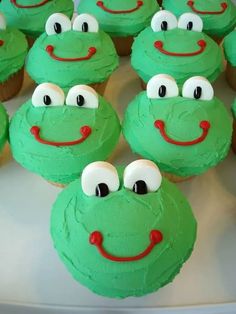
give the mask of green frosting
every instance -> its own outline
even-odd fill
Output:
[[[130,104],[126,112],[123,127],[123,132],[133,151],[144,157],[153,160],[165,172],[171,173],[178,176],[187,177],[200,174],[217,164],[226,157],[230,147],[232,132],[232,120],[224,105],[219,99],[215,98],[210,101],[206,101],[191,99],[180,97],[165,99],[148,99],[145,92],[141,92]],[[211,126],[207,136],[203,142],[189,146],[181,146],[169,143],[161,136],[160,131],[154,126],[155,120],[163,120],[165,124],[165,130],[168,136],[175,140],[184,142],[194,140],[200,137],[203,131],[199,126],[201,121],[209,121]]]
[[[25,60],[27,53],[28,45],[25,37],[23,33],[18,30],[13,28],[8,28],[5,30],[0,30],[0,40],[4,41],[3,45],[0,48],[0,81],[1,83],[5,81],[12,75],[19,71],[24,65]]]
[[[11,120],[10,129],[10,142],[13,155],[17,162],[27,169],[40,175],[49,181],[66,184],[72,181],[78,177],[82,170],[88,163],[99,160],[105,160],[111,153],[118,141],[120,133],[120,126],[118,118],[113,108],[101,96],[99,99],[99,107],[96,109],[89,109],[71,106],[45,107],[34,107],[30,100],[20,107]],[[72,146],[58,147],[42,144],[36,141],[30,130],[32,126],[40,126],[40,138],[56,142],[64,142],[73,141],[81,138],[80,129],[83,126],[91,126],[92,132],[88,138],[82,143]]]
[[[74,278],[97,294],[115,298],[124,298],[130,296],[141,296],[155,291],[171,281],[179,272],[183,264],[191,254],[196,236],[196,223],[189,204],[185,198],[175,185],[164,179],[158,191],[143,195],[139,195],[124,188],[121,183],[120,191],[111,193],[104,198],[86,196],[81,189],[81,181],[77,180],[71,184],[60,194],[53,207],[51,218],[51,233],[55,247],[60,257]],[[139,260],[130,262],[115,262],[105,258],[98,252],[97,248],[89,243],[90,234],[96,230],[101,232],[104,240],[103,246],[107,252],[116,256],[135,256],[144,250],[150,242],[149,235],[151,230],[161,230],[164,240],[155,246],[151,253]]]
[[[210,35],[219,37],[223,37],[231,31],[235,27],[236,23],[236,8],[234,4],[233,4],[231,0],[194,0],[194,6],[197,10],[202,11],[214,12],[222,10],[221,3],[227,3],[227,8],[224,13],[220,14],[199,14],[203,21],[204,25],[204,31]],[[188,0],[163,0],[163,7],[167,10],[172,11],[178,18],[182,14],[187,12],[196,13],[192,10],[188,4],[187,5]]]
[[[99,22],[102,29],[106,32],[115,37],[119,36],[123,37],[130,36],[135,36],[150,24],[152,16],[159,10],[159,7],[156,0],[143,0],[143,5],[137,10],[133,12],[127,13],[115,14],[107,12],[97,5],[97,1],[93,0],[81,0],[78,7],[78,13],[89,13],[95,16]],[[108,9],[115,10],[127,10],[134,9],[137,5],[137,0],[131,0],[127,1],[121,0],[104,0],[104,4]]]
[[[2,150],[8,138],[8,116],[6,111],[2,104],[0,104],[0,151]]]
[[[232,106],[232,111],[234,118],[236,118],[236,97]]]
[[[2,0],[0,3],[0,10],[5,16],[7,20],[7,24],[15,27],[21,30],[26,34],[31,37],[37,37],[44,32],[46,20],[54,13],[65,13],[68,17],[72,17],[74,9],[74,5],[72,0],[52,0],[45,4],[41,6],[33,8],[19,8],[14,5],[11,1],[7,0]],[[43,0],[17,0],[17,4],[24,5],[32,5],[39,4]]]
[[[164,73],[173,76],[179,85],[181,85],[191,76],[203,76],[207,78],[211,81],[215,80],[223,69],[223,61],[221,49],[212,39],[205,34],[200,32],[190,31],[178,28],[167,31],[154,32],[150,27],[148,27],[138,35],[133,45],[132,50],[131,62],[133,67],[141,78],[146,82],[155,75]],[[195,56],[187,56],[183,57],[177,56],[169,56],[159,51],[153,44],[157,41],[162,41],[164,49],[170,52],[181,53],[187,53],[199,51],[200,48],[198,44],[198,40],[204,40],[207,44],[205,51]]]
[[[236,30],[232,32],[227,36],[225,37],[224,42],[224,47],[225,55],[227,60],[231,65],[236,66]]]
[[[75,31],[70,31],[55,35],[48,36],[45,32],[38,38],[29,52],[27,59],[26,66],[27,71],[32,78],[38,83],[42,83],[46,81],[54,83],[66,90],[75,85],[80,84],[90,84],[102,82],[109,78],[113,71],[118,67],[119,59],[112,41],[108,35],[102,31],[95,33],[90,33]],[[50,45],[54,46],[54,53],[58,56],[64,58],[76,58],[88,56],[88,49],[91,47],[95,47],[97,51],[89,60],[79,61],[60,61],[54,60],[46,51],[46,47]]]

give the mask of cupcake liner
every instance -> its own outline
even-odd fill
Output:
[[[62,188],[64,188],[68,185],[64,184],[54,182],[48,181],[47,181],[48,183],[56,187],[64,189]]]
[[[140,77],[140,83],[143,90],[146,90],[147,84],[148,83],[145,83]]]
[[[179,183],[183,182],[188,181],[194,178],[195,176],[184,177],[178,176],[174,174],[164,172],[162,173],[164,177],[165,177],[170,181],[174,183]]]
[[[220,37],[216,35],[211,35],[207,34],[219,45],[221,45],[222,42],[224,38],[222,37]]]
[[[97,93],[102,96],[104,95],[108,81],[107,79],[106,81],[99,83],[89,84],[89,86],[96,90]]]
[[[10,99],[14,97],[20,90],[23,84],[24,74],[24,70],[23,66],[20,70],[8,78],[5,82],[1,83],[0,84],[0,101],[5,101]]]
[[[112,37],[113,42],[115,46],[117,53],[120,56],[129,56],[131,53],[131,49],[134,39],[134,37],[133,36],[130,36],[126,37]]]
[[[236,120],[234,117],[233,125],[233,129],[232,144],[232,148],[235,154],[236,154]]]
[[[236,67],[232,65],[228,62],[227,64],[226,71],[226,78],[229,85],[235,90],[236,90]]]
[[[28,48],[30,49],[33,45],[36,39],[32,37],[27,36],[26,38],[28,43]]]
[[[163,0],[157,0],[157,1],[159,5],[159,6],[163,6],[162,5]]]

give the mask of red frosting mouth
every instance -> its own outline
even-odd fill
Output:
[[[199,126],[202,130],[202,134],[199,138],[189,141],[177,141],[173,139],[168,136],[165,130],[165,122],[161,120],[156,120],[154,124],[157,129],[159,129],[161,135],[164,139],[168,143],[180,146],[189,146],[197,144],[203,142],[206,138],[208,134],[209,130],[211,126],[209,122],[207,121],[201,121],[199,125]]]
[[[85,126],[81,127],[80,132],[82,136],[80,139],[74,141],[62,142],[56,142],[45,140],[40,137],[40,127],[36,126],[33,126],[30,130],[31,134],[34,136],[35,140],[42,144],[54,146],[71,146],[79,144],[83,142],[89,137],[92,132],[92,130],[89,126]]]
[[[2,40],[0,40],[0,47],[4,45],[4,41]]]
[[[228,6],[227,3],[223,2],[220,4],[221,8],[221,10],[217,11],[202,11],[195,8],[195,4],[194,1],[188,1],[187,4],[192,10],[193,12],[204,15],[204,14],[207,15],[207,14],[212,15],[216,15],[223,14],[226,10]]]
[[[54,59],[54,60],[61,61],[71,62],[82,61],[88,60],[92,58],[96,53],[97,51],[95,47],[91,47],[88,49],[88,53],[87,55],[83,57],[73,58],[63,58],[55,55],[54,52],[55,47],[51,45],[48,45],[46,48],[46,50],[50,57]]]
[[[137,4],[135,8],[127,10],[112,10],[108,8],[105,6],[103,1],[97,1],[97,6],[98,6],[105,11],[112,14],[120,14],[131,13],[136,11],[141,7],[143,6],[143,1],[137,1]]]
[[[200,49],[194,52],[184,53],[182,53],[170,52],[164,49],[164,43],[161,41],[156,41],[154,44],[155,48],[159,50],[162,53],[166,55],[178,57],[189,57],[198,55],[204,52],[205,48],[206,48],[207,44],[204,40],[199,40],[197,43],[200,48]]]
[[[38,3],[39,4],[29,5],[21,5],[17,3],[17,0],[10,0],[12,4],[19,8],[25,9],[36,8],[44,5],[51,1],[53,0],[44,0]]]
[[[103,237],[101,233],[102,232],[96,231],[92,232],[90,235],[89,241],[91,245],[95,245],[97,248],[100,254],[105,258],[115,262],[128,262],[137,261],[142,259],[152,252],[152,251],[156,245],[160,243],[163,239],[163,237],[162,233],[158,230],[152,230],[150,233],[150,243],[146,249],[138,255],[130,257],[120,257],[109,254],[103,247]]]

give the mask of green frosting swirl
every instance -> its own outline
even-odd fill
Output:
[[[218,37],[223,37],[229,33],[235,27],[236,23],[236,8],[234,4],[233,4],[231,0],[208,0],[204,1],[200,0],[194,0],[194,5],[197,10],[204,11],[222,11],[221,3],[227,3],[227,8],[224,13],[220,14],[199,14],[203,21],[204,25],[204,31],[210,35],[214,35]],[[188,4],[187,5],[188,0],[163,0],[163,7],[167,10],[171,11],[173,13],[178,17],[182,14],[187,12],[196,13],[192,10]]]
[[[0,30],[0,40],[4,40],[4,44],[0,48],[0,81],[1,83],[7,80],[10,76],[14,74],[21,69],[24,65],[25,60],[27,53],[28,45],[25,37],[23,33],[16,29],[10,27],[5,30]]]
[[[227,60],[231,65],[236,66],[236,30],[232,32],[227,36],[225,37],[224,42],[224,47],[225,55]]]
[[[165,172],[171,173],[179,176],[186,177],[201,174],[217,164],[227,156],[231,144],[232,128],[232,120],[224,105],[219,99],[215,98],[210,101],[204,101],[179,97],[167,99],[147,99],[146,92],[142,92],[130,104],[126,112],[123,124],[123,133],[133,151],[144,157],[153,160]],[[203,142],[189,146],[181,146],[168,143],[161,135],[159,130],[154,126],[155,120],[163,120],[165,124],[165,130],[169,137],[175,140],[184,142],[194,140],[200,137],[203,131],[199,126],[201,121],[209,121],[211,126],[207,136]]]
[[[6,111],[2,104],[0,104],[0,151],[2,150],[8,138],[8,116]]]
[[[88,197],[82,192],[80,180],[76,180],[60,193],[52,209],[51,222],[51,233],[55,247],[60,257],[74,278],[97,294],[115,298],[124,298],[130,296],[141,296],[155,291],[171,281],[179,272],[183,264],[191,254],[196,236],[196,223],[190,207],[186,199],[175,185],[163,179],[162,184],[158,191],[144,195],[138,195],[126,189],[122,185],[119,191],[111,193],[106,198]],[[151,253],[142,259],[130,262],[113,262],[101,256],[95,246],[89,244],[89,235],[96,230],[101,232],[104,240],[103,245],[106,251],[116,256],[135,256],[146,248],[150,242],[149,235],[151,230],[161,230],[163,237],[162,242],[155,246]]]
[[[152,16],[159,10],[159,7],[156,0],[143,0],[143,5],[137,10],[133,12],[129,13],[114,14],[105,11],[97,5],[97,1],[93,0],[80,0],[78,8],[78,13],[89,13],[95,16],[99,22],[102,29],[107,33],[115,37],[119,36],[123,37],[130,36],[135,36],[150,24]],[[104,5],[108,8],[112,10],[129,10],[135,8],[137,5],[137,0],[131,0],[127,1],[121,0],[104,0]]]
[[[120,126],[118,118],[113,108],[104,99],[100,97],[99,109],[89,109],[70,106],[46,107],[34,107],[30,100],[20,107],[13,117],[10,124],[10,142],[13,155],[17,162],[27,169],[40,175],[49,181],[66,184],[76,179],[87,164],[97,160],[105,160],[111,153],[118,141],[120,133]],[[88,138],[82,143],[74,146],[61,146],[57,147],[39,143],[30,132],[31,126],[40,126],[40,137],[54,142],[73,141],[81,138],[80,129],[83,126],[88,126],[92,128],[92,132]]]
[[[29,52],[26,63],[26,69],[29,74],[37,83],[50,82],[54,83],[66,90],[78,84],[90,84],[102,82],[109,78],[113,71],[118,67],[119,59],[112,41],[108,35],[102,31],[95,33],[87,33],[76,31],[70,31],[55,35],[48,36],[45,32],[38,38]],[[60,61],[54,60],[46,51],[46,47],[50,45],[54,46],[54,53],[58,56],[64,58],[76,58],[88,56],[88,49],[91,47],[95,47],[97,51],[89,60],[70,62],[72,61]]]
[[[45,28],[45,24],[50,15],[54,13],[61,13],[65,14],[69,17],[72,17],[74,9],[74,5],[72,0],[52,0],[45,4],[41,6],[33,8],[19,8],[14,5],[11,1],[7,0],[2,0],[0,3],[0,10],[5,16],[7,20],[7,24],[11,26],[15,27],[21,30],[27,35],[34,38],[38,37],[42,33],[43,33]],[[17,0],[17,3],[21,5],[33,5],[42,2],[42,0]]]

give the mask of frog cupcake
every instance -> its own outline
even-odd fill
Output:
[[[29,39],[30,44],[41,34],[44,32],[44,28],[45,22],[49,17],[51,15],[56,12],[65,14],[71,18],[73,14],[74,9],[74,5],[72,0],[10,0],[2,0],[0,3],[0,9],[5,15],[9,26],[11,26],[21,30],[22,32],[26,34]]]
[[[122,56],[130,55],[134,37],[141,31],[149,25],[152,17],[159,8],[156,0],[144,0],[140,1],[134,0],[125,1],[123,0],[106,0],[102,1],[88,0],[80,0],[78,8],[78,13],[89,13],[94,15],[97,19],[102,29],[111,36],[116,47],[118,54]]]
[[[10,99],[16,95],[20,90],[22,86],[23,82],[24,72],[24,64],[27,53],[28,45],[25,37],[23,33],[18,30],[14,28],[8,27],[6,24],[5,18],[0,12],[0,101],[5,101]]]
[[[0,157],[6,143],[8,139],[8,116],[6,111],[2,104],[0,104]]]
[[[236,25],[236,8],[231,0],[209,0],[205,1],[199,0],[190,1],[186,0],[163,0],[163,6],[165,9],[170,11],[179,17],[182,14],[188,12],[198,14],[202,18],[204,25],[204,31],[217,41],[218,43],[221,42],[222,38],[226,36]]]
[[[236,30],[232,32],[227,36],[226,37],[224,41],[224,48],[226,60],[227,60],[226,77],[229,84],[235,91],[236,89]]]
[[[151,77],[157,74],[165,73],[173,76],[176,80],[179,86],[182,86],[186,79],[192,76],[197,76],[202,75],[212,82],[216,79],[223,69],[223,59],[221,49],[212,39],[202,32],[203,24],[201,18],[195,14],[189,13],[183,14],[178,21],[174,15],[167,11],[163,10],[156,13],[152,19],[151,26],[142,31],[135,40],[132,49],[131,64],[141,78],[144,88]]]
[[[189,79],[184,83],[182,91],[182,96],[179,95],[179,89],[175,80],[168,75],[155,75],[148,83],[147,90],[139,94],[130,104],[125,114],[125,118],[123,124],[123,132],[126,139],[134,152],[154,161],[166,175],[174,181],[181,181],[193,176],[199,175],[205,172],[210,168],[215,166],[227,156],[230,147],[232,134],[232,120],[224,105],[218,98],[214,97],[214,91],[209,81],[202,77],[193,77]]]
[[[46,32],[39,37],[29,52],[27,59],[26,68],[29,74],[34,81],[39,84],[48,81],[58,85],[66,91],[75,85],[80,84],[85,84],[95,88],[98,93],[103,94],[105,89],[106,83],[109,77],[118,66],[118,57],[113,43],[109,36],[99,28],[98,22],[93,16],[86,14],[82,14],[76,17],[72,25],[68,17],[62,14],[56,13],[47,20],[45,28]]]
[[[236,155],[236,97],[232,106],[233,122],[233,133],[232,144],[232,148]]]
[[[75,86],[69,90],[68,94],[65,101],[64,92],[56,85],[49,83],[43,83],[36,88],[31,99],[21,106],[12,118],[10,125],[10,143],[13,156],[17,162],[30,171],[34,172],[51,182],[60,185],[65,185],[77,178],[80,174],[85,166],[91,162],[98,160],[105,160],[112,152],[118,141],[120,133],[120,124],[117,116],[111,105],[103,98],[96,93],[91,87],[82,85]]]
[[[52,209],[51,222],[51,233],[55,247],[60,257],[69,271],[76,280],[97,294],[113,298],[123,298],[133,296],[139,297],[155,291],[172,281],[192,252],[196,237],[196,222],[189,204],[177,187],[162,177],[158,168],[153,162],[146,160],[138,160],[119,170],[107,162],[96,162],[88,165],[83,171],[81,178],[70,184],[58,197]]]

